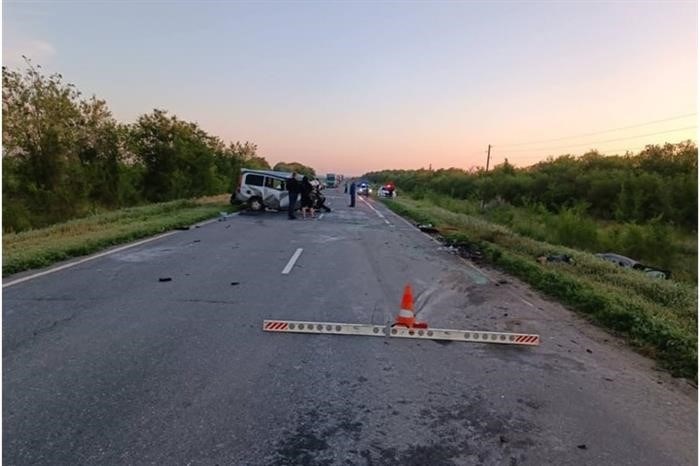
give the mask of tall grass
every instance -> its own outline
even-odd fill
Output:
[[[697,235],[662,223],[660,217],[644,225],[639,224],[596,221],[586,214],[586,206],[582,204],[567,208],[555,213],[549,211],[540,204],[532,204],[525,207],[515,207],[504,202],[492,201],[482,209],[478,202],[473,200],[461,200],[429,192],[423,194],[420,199],[450,211],[482,218],[491,223],[505,226],[519,235],[555,245],[559,245],[590,252],[614,252],[631,257],[647,265],[671,270],[673,279],[693,284],[698,280],[697,256]]]
[[[435,205],[429,200],[413,200],[403,197],[386,203],[392,210],[421,222],[432,222],[448,239],[478,244],[493,264],[517,276],[542,291],[587,316],[594,322],[624,336],[644,353],[654,357],[675,375],[697,379],[697,287],[692,284],[674,281],[653,279],[639,271],[622,268],[599,259],[590,253],[525,236],[511,228],[491,222],[481,217],[467,214],[469,207],[462,203],[451,201],[442,204],[453,207],[456,211]],[[564,252],[574,258],[576,264],[554,263],[541,264],[536,261],[537,256]],[[544,238],[556,237],[556,233],[543,234]],[[533,230],[540,225],[532,225]]]
[[[193,200],[181,200],[123,209],[70,221],[45,228],[3,235],[3,276],[34,268],[45,267],[59,261],[78,256],[89,254],[104,248],[160,233],[169,230],[188,226],[192,224],[215,216],[222,211],[231,211],[232,207],[228,202],[228,195],[222,195]]]

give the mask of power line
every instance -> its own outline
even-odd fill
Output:
[[[549,142],[553,142],[562,140],[571,139],[587,136],[602,134],[633,128],[651,125],[657,123],[672,121],[690,117],[698,114],[696,113],[685,114],[677,116],[633,125],[595,132],[583,133],[576,135],[550,139],[535,141],[498,145],[495,145],[496,148],[505,147],[511,147],[542,143]]]
[[[563,149],[575,147],[619,141],[651,136],[682,131],[697,128],[697,125],[669,130],[626,137],[610,139],[601,141],[596,141],[581,143],[579,143],[562,146],[539,148],[519,149],[505,150],[504,152],[510,153],[513,152],[526,152],[541,151]]]

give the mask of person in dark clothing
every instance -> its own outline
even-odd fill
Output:
[[[314,212],[312,199],[311,195],[313,190],[313,187],[309,180],[307,176],[304,176],[301,183],[301,202],[302,214],[303,218],[306,218],[308,212],[312,218],[315,216]]]
[[[349,188],[350,200],[350,207],[355,207],[356,195],[356,185],[354,181],[352,181]]]
[[[296,172],[293,172],[291,177],[287,180],[286,185],[289,195],[288,218],[291,219],[297,219],[294,213],[296,209],[296,205],[301,186],[299,182],[296,178]]]

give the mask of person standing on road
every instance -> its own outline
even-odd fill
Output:
[[[287,181],[287,190],[289,194],[288,219],[296,219],[295,212],[297,200],[300,190],[300,186],[299,182],[296,178],[296,172],[293,172],[291,177]]]
[[[313,187],[309,180],[307,176],[304,176],[301,183],[301,205],[303,218],[306,218],[308,212],[312,218],[315,216],[313,206],[311,195],[313,190]]]
[[[356,195],[356,185],[354,180],[353,180],[350,185],[349,189],[350,199],[350,207],[355,207]]]

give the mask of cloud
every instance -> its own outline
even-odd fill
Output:
[[[22,66],[24,64],[23,55],[32,60],[33,63],[42,65],[48,62],[52,57],[56,55],[56,48],[50,43],[40,39],[31,39],[27,40],[22,40],[15,43],[10,43],[5,46],[3,52],[3,65],[10,67]]]

